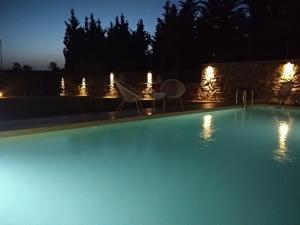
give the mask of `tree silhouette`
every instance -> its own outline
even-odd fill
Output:
[[[132,32],[131,39],[132,43],[131,48],[131,55],[133,66],[135,65],[138,69],[146,68],[148,63],[147,63],[149,55],[149,47],[151,42],[151,38],[148,32],[145,31],[143,21],[139,20],[137,24],[136,30]]]
[[[300,56],[298,52],[299,48],[300,28],[298,20],[298,13],[300,9],[300,1],[292,0],[287,3],[286,1],[272,0],[245,0],[249,7],[249,13],[251,16],[251,32],[255,45],[253,46],[255,51],[254,58],[257,59],[277,59],[291,56],[295,57]],[[289,56],[289,49],[291,50],[291,54]]]
[[[53,61],[49,63],[48,68],[49,69],[52,71],[59,71],[60,69],[57,65],[57,63]]]
[[[201,1],[200,12],[201,12],[201,16],[198,21],[198,27],[199,47],[205,54],[206,61],[218,61],[235,60],[240,57],[236,57],[238,49],[247,49],[246,38],[247,33],[245,29],[247,24],[246,13],[245,15],[246,8],[242,0],[210,0],[206,1]]]
[[[271,27],[272,19],[272,12],[270,2],[269,0],[261,0],[259,1],[255,0],[246,0],[249,7],[249,13],[251,17],[250,22],[250,33],[253,44],[252,43],[253,59],[259,59],[272,58],[272,52],[270,55],[270,51],[273,51],[272,47],[274,43],[269,43],[274,39],[271,36],[272,31]]]
[[[32,71],[32,67],[28,65],[23,65],[23,70],[26,71]]]
[[[101,61],[103,65],[104,49],[104,37],[105,33],[101,26],[101,23],[99,19],[96,21],[94,18],[93,14],[91,14],[89,20],[86,16],[85,21],[85,40],[84,61],[87,66],[93,68],[99,67]]]
[[[125,18],[123,14],[121,14],[120,18],[117,16],[115,20],[115,24],[111,23],[110,26],[107,31],[107,38],[106,53],[108,61],[108,65],[111,70],[120,69],[125,69],[131,66],[131,55],[130,51],[131,51],[130,47],[131,39],[131,34],[129,30],[129,25]]]
[[[66,28],[64,40],[64,44],[65,46],[63,51],[65,58],[65,67],[68,71],[69,70],[82,67],[83,61],[83,53],[82,55],[84,48],[84,29],[78,25],[80,25],[80,24],[77,18],[76,18],[74,9],[71,10],[71,15],[68,21],[69,22],[65,22]]]
[[[168,0],[163,7],[164,13],[162,14],[163,18],[158,18],[157,23],[156,29],[153,42],[153,51],[154,63],[156,67],[167,69],[168,68],[172,68],[176,67],[179,63],[178,36],[178,11],[176,5],[170,3]]]
[[[300,56],[300,41],[299,43],[300,37],[300,25],[299,21],[300,3],[298,0],[290,0],[287,5],[287,2],[282,10],[285,11],[285,19],[284,19],[286,26],[287,29],[284,31],[287,35],[286,42],[286,58],[299,58]]]
[[[12,70],[17,71],[23,70],[22,69],[22,67],[20,63],[16,62],[14,62],[12,68]]]
[[[112,70],[142,69],[148,67],[148,61],[153,61],[153,68],[170,69],[178,69],[199,67],[200,63],[208,62],[249,60],[258,59],[276,59],[300,56],[300,25],[297,19],[300,6],[299,0],[291,0],[287,2],[279,0],[180,0],[177,5],[166,1],[163,10],[162,16],[158,20],[153,38],[146,31],[142,20],[138,21],[136,29],[130,30],[129,25],[123,14],[117,16],[107,29],[102,29],[100,19],[96,21],[93,14],[85,18],[84,27],[81,27],[73,9],[71,15],[66,23],[66,31],[64,39],[64,45],[65,65],[67,70],[82,68],[89,71],[101,69]]]
[[[201,54],[197,53],[197,48],[195,48],[196,44],[196,38],[197,40],[196,34],[197,32],[196,27],[196,23],[198,18],[199,12],[199,0],[185,0],[179,2],[180,10],[179,10],[177,27],[178,25],[178,34],[179,44],[178,48],[179,61],[180,65],[184,67],[186,66],[190,67],[194,65],[199,62],[199,58],[201,58]]]

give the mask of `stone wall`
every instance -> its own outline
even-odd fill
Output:
[[[235,99],[235,93],[237,89],[241,90],[253,90],[255,99],[266,100],[270,100],[274,95],[274,91],[278,87],[280,80],[280,67],[286,63],[290,62],[300,67],[300,59],[295,59],[291,60],[257,61],[244,62],[216,63],[206,64],[194,69],[185,70],[151,71],[153,74],[153,89],[159,92],[159,86],[164,80],[172,78],[181,80],[187,86],[187,91],[184,97],[186,100],[201,101],[231,101]],[[65,83],[65,91],[68,96],[75,96],[79,95],[78,88],[81,84],[82,78],[85,77],[89,96],[99,97],[104,96],[109,84],[109,72],[105,71],[96,73],[82,74],[67,74],[63,72],[37,71],[2,71],[0,74],[0,90],[7,96],[58,96],[60,92],[60,88],[61,78],[64,77]],[[116,71],[115,78],[128,83],[142,92],[145,87],[147,71]],[[208,83],[205,79],[205,70],[208,66],[213,67],[216,73],[214,77]],[[294,88],[300,88],[300,77],[298,72],[293,78]]]
[[[240,94],[244,90],[250,91],[253,90],[254,94],[254,98],[260,100],[267,101],[271,100],[274,96],[276,91],[280,85],[282,73],[282,66],[289,62],[290,62],[296,66],[300,65],[300,59],[296,59],[292,60],[284,60],[262,61],[240,62],[210,64],[204,65],[203,64],[202,71],[208,66],[214,67],[217,71],[217,76],[220,81],[219,86],[221,94],[220,97],[224,100],[231,100],[235,99],[236,90],[240,90]],[[294,89],[299,88],[300,86],[300,76],[298,70],[292,80],[294,84]],[[192,98],[197,98],[198,93],[194,93]]]

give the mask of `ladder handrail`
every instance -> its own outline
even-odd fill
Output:
[[[247,90],[244,89],[242,92],[243,93],[242,96],[242,102],[244,105],[245,107],[247,103]],[[236,89],[235,100],[237,106],[238,102],[239,89]],[[254,92],[252,88],[251,90],[251,105],[253,105],[254,101]]]

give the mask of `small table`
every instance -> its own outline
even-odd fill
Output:
[[[145,101],[153,101],[153,110],[155,113],[155,102],[159,100],[162,100],[163,106],[163,110],[164,112],[166,108],[165,99],[166,93],[153,93],[153,98],[149,99],[142,99]]]

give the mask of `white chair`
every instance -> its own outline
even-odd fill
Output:
[[[177,104],[179,100],[179,102],[182,110],[184,110],[184,109],[181,97],[185,94],[186,90],[186,89],[183,83],[178,80],[174,79],[168,79],[161,84],[160,91],[161,92],[167,94],[165,96],[166,100],[176,100]]]
[[[137,108],[138,112],[141,116],[141,110],[143,110],[143,108],[141,102],[141,101],[143,98],[139,95],[138,94],[136,90],[128,85],[120,82],[121,81],[116,81],[115,83],[122,98],[122,102],[121,103],[118,107],[116,111],[120,113],[123,109],[126,103],[134,103],[135,101]]]
[[[166,107],[165,100],[166,93],[159,93],[155,92],[151,95],[153,96],[153,101],[154,101],[153,103],[154,113],[156,109],[156,101],[157,101],[161,100],[162,102],[162,108],[164,112]]]
[[[143,110],[142,103],[140,102],[147,99],[142,98],[144,97],[140,95],[139,95],[138,91],[132,87],[127,84],[123,83],[125,82],[115,81],[116,85],[122,98],[122,101],[120,105],[118,106],[117,111],[117,112],[121,112],[127,102],[135,102],[137,107],[138,113],[141,114],[141,110]],[[153,112],[155,112],[155,105],[156,101],[160,101],[161,100],[163,105],[163,109],[165,112],[165,97],[166,93],[159,93],[153,92],[152,94],[153,108]]]

